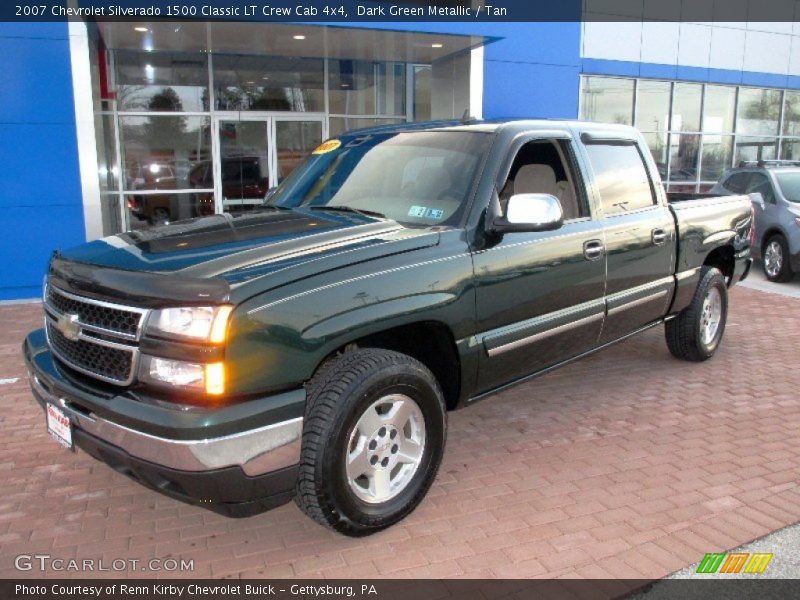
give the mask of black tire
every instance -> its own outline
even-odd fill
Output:
[[[704,361],[712,357],[718,348],[724,333],[728,309],[728,301],[726,281],[723,275],[717,268],[709,267],[704,267],[701,272],[700,279],[691,303],[677,317],[665,323],[665,337],[670,352],[677,358],[689,361],[698,362]],[[704,341],[702,334],[704,302],[711,289],[716,289],[721,299],[721,316],[715,333],[710,340]]]
[[[792,280],[794,274],[791,267],[790,260],[790,252],[788,244],[784,236],[779,234],[775,234],[769,238],[765,244],[762,254],[762,268],[767,279],[773,282],[784,283]],[[772,244],[776,244],[776,248],[779,252],[777,269],[773,268],[768,270],[767,254],[769,249]]]
[[[308,395],[299,472],[295,501],[307,515],[322,525],[349,536],[365,536],[379,531],[400,521],[415,509],[427,492],[435,477],[442,459],[446,437],[446,407],[441,389],[433,374],[420,362],[406,355],[388,350],[365,348],[347,352],[325,363],[306,386]],[[385,502],[369,503],[358,497],[349,484],[345,462],[351,433],[362,414],[377,401],[390,394],[402,394],[414,400],[421,411],[425,429],[425,441],[419,466],[399,493]]]

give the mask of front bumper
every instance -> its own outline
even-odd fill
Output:
[[[233,516],[247,516],[286,502],[292,498],[299,461],[305,394],[303,389],[215,409],[182,410],[177,407],[143,403],[125,395],[111,397],[95,394],[66,377],[48,349],[42,329],[28,335],[23,347],[33,393],[41,407],[50,402],[62,409],[72,422],[74,443],[97,459],[151,487],[173,497]]]

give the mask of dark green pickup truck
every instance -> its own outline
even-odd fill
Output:
[[[77,446],[115,469],[173,497],[234,516],[250,515],[293,499],[313,519],[348,535],[366,535],[399,521],[421,501],[436,475],[445,447],[447,412],[663,322],[670,351],[679,358],[700,362],[714,355],[724,333],[729,287],[748,274],[753,211],[747,196],[667,199],[655,165],[640,135],[631,127],[555,121],[435,123],[357,131],[326,142],[269,196],[260,210],[241,216],[217,215],[109,237],[53,255],[44,289],[45,328],[32,332],[23,344],[33,392],[47,414],[48,429],[65,447]]]

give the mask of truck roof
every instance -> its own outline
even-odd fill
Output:
[[[638,134],[634,127],[626,125],[599,123],[587,121],[573,120],[527,119],[516,119],[468,120],[447,120],[391,124],[361,129],[352,130],[338,136],[342,138],[361,135],[372,132],[383,133],[418,131],[466,131],[488,133],[496,133],[501,131],[514,133],[535,130],[547,130],[560,127],[573,129],[577,129],[583,132],[591,131],[604,132],[616,132],[620,134]]]

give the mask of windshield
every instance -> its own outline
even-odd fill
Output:
[[[413,132],[381,132],[358,134],[326,142],[282,183],[267,202],[268,206],[295,208],[362,211],[366,214],[378,214],[410,226],[455,225],[463,212],[471,185],[491,138],[489,134],[474,132],[417,131]]]
[[[775,173],[775,177],[778,183],[784,197],[791,202],[800,202],[800,171],[794,171],[792,172],[787,172]]]

